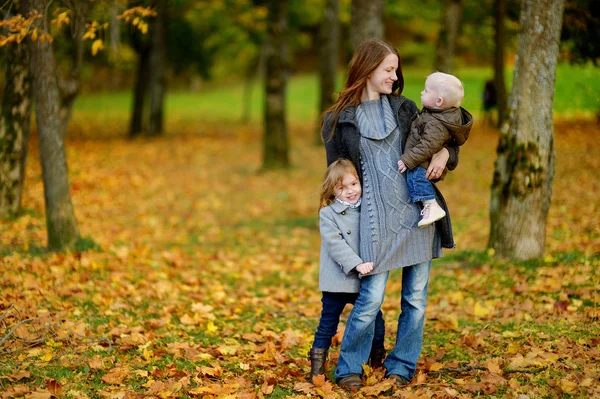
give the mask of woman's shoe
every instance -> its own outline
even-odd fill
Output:
[[[357,391],[358,390],[364,386],[362,380],[361,375],[355,374],[339,379],[337,382],[340,387],[346,389],[353,391]]]
[[[325,364],[327,359],[328,349],[320,348],[312,348],[309,352],[309,357],[311,364],[311,377],[323,374],[325,373]]]
[[[369,364],[373,369],[383,367],[383,364],[386,356],[386,352],[385,348],[376,348],[372,350],[370,355]]]
[[[403,376],[398,374],[390,374],[386,376],[386,378],[393,379],[397,387],[407,386],[410,382],[410,380]]]

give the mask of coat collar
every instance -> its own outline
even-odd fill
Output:
[[[335,212],[339,214],[349,209],[350,207],[341,203],[338,201],[334,200],[330,205]]]

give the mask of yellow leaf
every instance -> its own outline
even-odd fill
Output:
[[[578,389],[578,384],[565,378],[564,378],[560,380],[559,385],[559,386],[564,393],[573,393],[577,391]]]
[[[482,305],[478,302],[476,302],[474,306],[474,315],[480,317],[484,317],[489,315],[490,313],[490,309],[487,308]]]
[[[206,330],[205,330],[207,334],[214,334],[218,331],[218,327],[211,321],[210,320],[207,324]]]
[[[83,35],[82,39],[84,40],[88,40],[87,39],[93,40],[96,36],[95,30],[91,29],[93,30],[89,30]]]
[[[438,362],[432,363],[434,364],[429,365],[429,371],[437,371],[441,370],[444,366],[444,364]]]
[[[37,41],[38,35],[38,28],[35,28],[32,33],[31,36],[32,41]]]
[[[44,351],[44,352],[40,357],[39,356],[40,360],[48,362],[49,361],[52,359],[53,352],[51,348],[48,350]]]
[[[97,40],[96,39],[92,45],[92,55],[96,55],[98,51],[102,50],[104,47],[103,41],[100,39]]]
[[[516,338],[520,336],[520,333],[512,331],[504,331],[502,334],[503,337],[506,338]]]
[[[143,352],[143,356],[146,360],[150,361],[154,357],[154,353],[150,350],[149,349],[145,349]]]

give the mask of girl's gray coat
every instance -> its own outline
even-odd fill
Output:
[[[320,291],[329,292],[358,293],[360,288],[360,282],[356,268],[362,261],[358,255],[359,247],[359,208],[352,208],[335,201],[320,210],[320,227],[321,241],[319,287]]]

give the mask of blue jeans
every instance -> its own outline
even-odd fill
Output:
[[[431,261],[402,268],[402,280],[401,313],[398,320],[398,328],[395,345],[392,351],[388,354],[384,364],[388,374],[397,374],[409,379],[413,377],[422,346],[424,323],[424,318]],[[360,292],[348,320],[340,351],[340,355],[335,374],[336,380],[351,375],[362,375],[362,364],[367,363],[370,352],[370,347],[367,343],[371,343],[374,333],[375,317],[382,304],[389,272],[362,277]]]
[[[336,334],[341,314],[347,304],[354,304],[358,296],[358,293],[341,293],[323,292],[322,299],[322,309],[321,316],[312,347],[327,349],[330,347],[332,338]],[[374,336],[372,339],[372,346],[377,349],[384,348],[385,324],[381,310],[376,314]]]
[[[427,200],[435,200],[435,193],[432,184],[426,177],[426,168],[421,167],[417,167],[412,170],[407,170],[407,185],[410,196],[413,203],[422,201]]]

